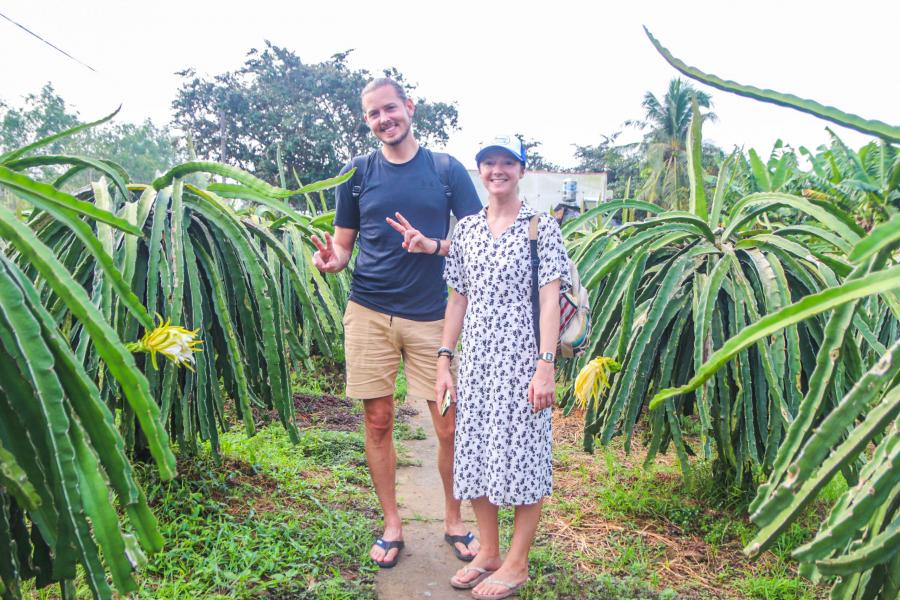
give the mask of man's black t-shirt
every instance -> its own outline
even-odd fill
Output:
[[[335,225],[358,230],[358,251],[353,274],[350,299],[375,311],[418,321],[431,321],[443,318],[448,290],[442,279],[444,257],[418,253],[410,254],[401,246],[402,238],[385,220],[399,212],[427,237],[445,239],[448,233],[451,213],[458,219],[478,212],[482,206],[470,178],[461,163],[451,157],[448,184],[452,191],[452,198],[448,201],[430,151],[420,148],[411,160],[402,164],[393,164],[386,160],[380,151],[373,153],[358,200],[351,195],[351,180],[337,187]],[[352,162],[340,172],[345,173],[351,168]]]

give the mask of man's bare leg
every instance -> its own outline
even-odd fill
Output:
[[[469,530],[461,516],[461,501],[454,498],[453,493],[453,467],[455,424],[455,416],[456,406],[452,405],[445,416],[440,416],[436,401],[427,401],[438,442],[438,467],[443,485],[445,497],[445,518],[444,525],[445,533],[452,535],[465,535]],[[468,547],[458,541],[455,545],[464,556],[475,556],[478,552],[480,546],[478,540],[474,540]]]
[[[383,511],[384,519],[384,531],[382,536],[385,541],[402,540],[402,524],[396,500],[396,453],[393,441],[394,403],[392,395],[382,397],[364,400],[365,450],[370,474]],[[393,548],[386,553],[378,545],[373,545],[369,557],[378,562],[390,562],[400,550]]]

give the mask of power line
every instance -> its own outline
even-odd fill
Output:
[[[23,25],[19,23],[2,13],[0,13],[0,16],[23,30],[32,36],[56,50],[72,60],[78,63],[96,73],[97,72],[94,68],[78,59],[73,56],[52,43],[46,40]]]

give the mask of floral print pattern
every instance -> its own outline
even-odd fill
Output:
[[[486,209],[458,221],[443,277],[456,292],[467,297],[468,303],[464,321],[458,383],[454,469],[454,496],[460,500],[485,496],[495,505],[533,504],[552,492],[551,437],[551,411],[547,409],[535,414],[528,400],[528,388],[535,371],[538,352],[534,336],[532,319],[530,251],[528,237],[529,220],[536,212],[523,203],[515,222],[495,240],[487,224]],[[538,229],[539,285],[543,286],[559,278],[563,292],[571,286],[568,260],[559,227],[551,216],[542,214]]]

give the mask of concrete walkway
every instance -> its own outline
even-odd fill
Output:
[[[471,597],[468,591],[456,591],[449,584],[449,579],[464,563],[456,558],[450,546],[443,539],[444,498],[442,484],[437,468],[437,443],[428,408],[416,405],[419,414],[409,417],[409,424],[414,430],[420,426],[427,435],[427,439],[403,441],[403,445],[408,449],[408,458],[417,465],[398,468],[398,501],[404,521],[403,537],[406,544],[398,563],[393,569],[381,569],[376,578],[376,591],[380,600],[405,600],[428,598],[438,600],[464,600]],[[463,517],[477,535],[474,516],[467,501],[463,507]]]

